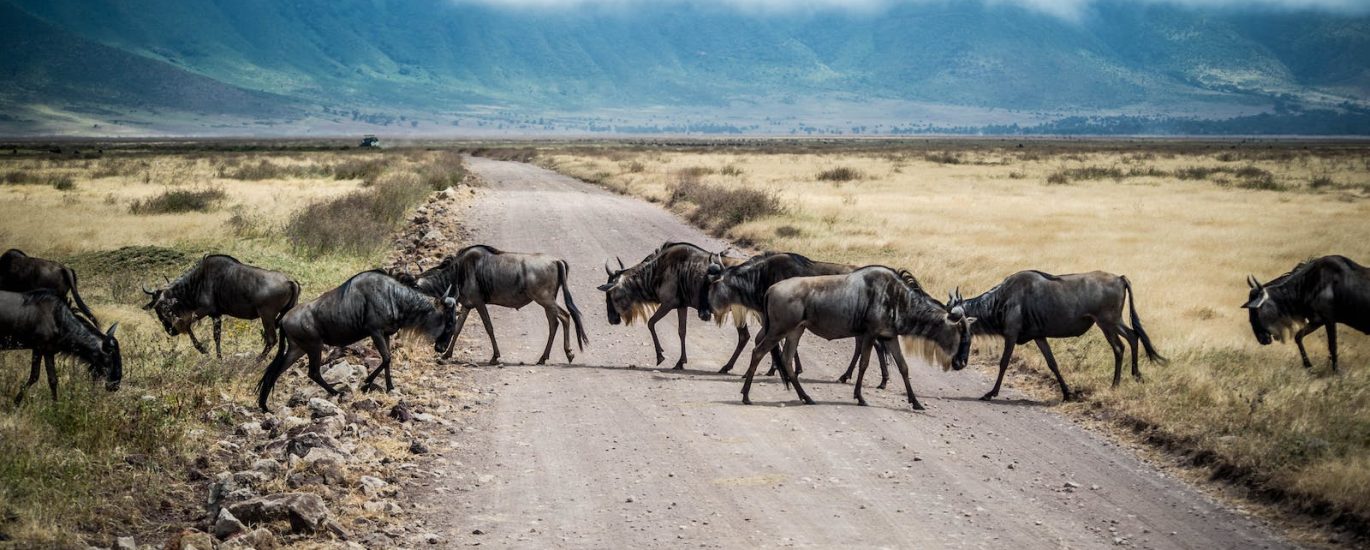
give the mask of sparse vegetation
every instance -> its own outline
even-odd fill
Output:
[[[828,169],[821,171],[815,176],[817,180],[833,182],[846,182],[859,179],[864,176],[860,171],[850,167],[842,166]]]
[[[763,217],[782,213],[784,209],[778,197],[771,192],[745,187],[732,188],[705,183],[694,177],[683,174],[672,187],[667,204],[673,206],[689,203],[695,206],[686,217],[696,224],[709,229],[716,235],[721,235],[737,225]]]
[[[130,213],[140,215],[170,214],[192,212],[209,212],[225,199],[227,195],[221,188],[213,187],[205,187],[196,189],[171,189],[149,198],[135,201],[129,207]]]

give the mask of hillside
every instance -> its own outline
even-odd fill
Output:
[[[7,112],[34,102],[140,107],[285,121],[305,108],[423,116],[433,112],[605,117],[604,111],[620,109],[810,118],[822,107],[840,112],[827,118],[833,125],[877,120],[895,123],[964,124],[958,110],[1012,112],[984,122],[1029,122],[1069,115],[1165,115],[1222,118],[1263,112],[1279,102],[1299,108],[1337,108],[1345,103],[1366,106],[1370,92],[1370,17],[1311,12],[1196,11],[1170,5],[1102,1],[1076,21],[998,3],[902,3],[874,12],[830,10],[757,14],[702,2],[635,3],[526,10],[440,0],[342,0],[331,3],[191,0],[14,0],[3,8],[8,44],[33,53],[4,60]],[[885,105],[922,107],[891,122]],[[645,120],[639,112],[619,123]]]

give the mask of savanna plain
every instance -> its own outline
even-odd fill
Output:
[[[0,353],[0,532],[14,541],[70,545],[125,532],[164,533],[196,516],[205,481],[186,479],[202,453],[233,433],[259,373],[250,360],[261,347],[258,323],[226,321],[225,362],[200,355],[184,338],[170,339],[146,310],[141,289],[181,272],[207,253],[224,253],[293,275],[309,300],[358,271],[382,265],[395,233],[424,198],[465,178],[460,151],[534,162],[615,191],[661,203],[689,221],[749,249],[798,252],[820,260],[907,268],[939,296],[957,287],[969,298],[1023,268],[1062,274],[1100,269],[1130,277],[1139,312],[1168,365],[1142,364],[1146,379],[1112,388],[1112,352],[1098,333],[1053,344],[1064,375],[1083,399],[1065,404],[1041,375],[1007,381],[1066,413],[1097,419],[1279,507],[1363,532],[1370,511],[1370,337],[1342,329],[1340,372],[1330,372],[1322,332],[1306,339],[1315,367],[1305,371],[1292,344],[1258,346],[1243,311],[1248,273],[1267,281],[1309,258],[1333,253],[1370,263],[1370,145],[1326,142],[1137,142],[936,140],[880,142],[515,143],[479,150],[472,144],[420,144],[373,152],[318,146],[110,146],[76,155],[18,148],[0,156],[0,246],[64,262],[79,272],[81,293],[106,323],[119,321],[125,368],[124,389],[112,394],[82,382],[75,364],[64,364],[56,403],[37,385],[17,407],[7,398],[28,378],[28,353]],[[985,339],[976,343],[973,367],[993,377],[1000,343]],[[1037,351],[1020,347],[1012,372],[1046,373]],[[404,453],[399,443],[376,452]]]

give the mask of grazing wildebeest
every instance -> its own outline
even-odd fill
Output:
[[[10,249],[0,256],[0,291],[23,292],[47,289],[64,298],[70,294],[80,312],[98,326],[98,320],[82,299],[77,288],[77,276],[74,270],[58,262],[29,256],[18,249]]]
[[[379,270],[359,273],[338,287],[323,294],[314,301],[291,308],[280,322],[280,341],[277,356],[268,367],[257,387],[259,408],[268,412],[266,403],[279,376],[303,355],[309,358],[308,377],[332,395],[339,393],[323,379],[320,371],[323,346],[344,347],[369,337],[382,360],[379,366],[369,374],[362,386],[364,391],[369,390],[378,374],[384,371],[387,392],[392,390],[390,338],[400,330],[412,330],[433,341],[437,352],[442,353],[451,341],[455,324],[456,300],[445,294],[437,300],[405,285]]]
[[[154,311],[169,336],[175,336],[182,332],[187,333],[198,352],[209,353],[193,334],[193,324],[204,317],[212,318],[216,357],[222,358],[221,345],[222,315],[247,320],[260,319],[263,325],[264,348],[255,360],[261,362],[276,343],[276,327],[283,315],[297,303],[301,286],[284,274],[245,264],[228,255],[207,255],[191,269],[163,288],[155,290],[142,289],[151,299],[143,308]]]
[[[493,351],[489,364],[499,364],[500,353],[487,305],[494,305],[518,309],[535,302],[544,308],[549,327],[549,333],[545,349],[536,364],[544,364],[549,358],[559,322],[562,328],[564,353],[569,362],[575,357],[570,342],[570,325],[574,323],[577,345],[581,350],[589,340],[583,329],[581,314],[570,295],[568,279],[569,267],[565,261],[548,255],[506,252],[487,245],[472,245],[464,248],[446,258],[437,266],[424,272],[416,278],[415,287],[426,294],[436,295],[450,286],[462,310],[458,317],[454,337],[459,334],[471,310],[476,309],[489,336]],[[566,308],[559,307],[555,301],[558,288],[562,293]],[[450,357],[455,346],[450,346],[443,358]]]
[[[700,295],[699,316],[707,321],[711,315],[717,315],[720,323],[727,314],[731,314],[743,337],[747,338],[746,316],[757,314],[762,310],[766,291],[777,282],[794,277],[846,274],[856,269],[856,266],[826,262],[817,262],[799,254],[770,252],[754,256],[739,264],[726,266],[715,257],[709,268],[708,290]],[[882,376],[878,388],[884,389],[889,378],[886,359],[887,351],[882,343],[876,342],[876,349]],[[837,379],[843,384],[849,380],[858,362],[860,350],[858,345],[844,374]],[[731,371],[746,342],[740,340],[729,360],[719,373]],[[770,374],[779,366],[779,350],[773,350],[773,365]],[[803,371],[798,355],[795,359],[795,373],[800,375]]]
[[[0,349],[32,349],[31,375],[15,398],[16,405],[21,402],[26,389],[38,382],[40,361],[45,361],[47,376],[53,399],[57,399],[57,377],[54,357],[58,354],[72,355],[88,364],[93,378],[105,377],[107,390],[114,391],[119,388],[122,377],[122,358],[115,334],[117,323],[103,333],[89,320],[75,314],[60,295],[46,289],[24,293],[0,291]]]
[[[633,267],[626,267],[618,259],[619,269],[614,271],[606,264],[607,282],[597,288],[606,293],[607,318],[611,325],[630,324],[650,313],[646,323],[653,341],[657,365],[666,359],[655,328],[656,323],[673,311],[678,312],[678,332],[681,348],[680,358],[673,369],[683,369],[687,361],[686,343],[688,308],[700,306],[700,295],[706,290],[708,266],[716,256],[693,244],[668,242]],[[737,349],[744,345],[748,337],[745,328],[739,325]]]
[[[772,285],[766,296],[762,333],[754,349],[742,391],[744,403],[750,404],[749,391],[756,368],[762,357],[783,340],[785,345],[781,367],[803,401],[811,405],[814,401],[805,393],[791,366],[800,339],[806,330],[826,339],[857,338],[860,351],[860,366],[854,387],[854,397],[860,405],[866,405],[861,389],[864,376],[875,342],[881,342],[891,354],[903,377],[908,401],[915,410],[923,409],[913,392],[903,351],[896,339],[921,339],[932,344],[931,350],[940,363],[950,361],[951,368],[963,368],[969,352],[970,328],[975,319],[966,315],[958,303],[942,304],[927,294],[912,274],[882,266],[866,266],[848,274],[787,279]]]
[[[964,301],[965,314],[979,319],[974,328],[975,335],[990,335],[1004,338],[1004,347],[995,386],[980,399],[989,400],[997,396],[1015,346],[1035,342],[1059,384],[1064,400],[1071,399],[1070,390],[1063,378],[1048,343],[1048,338],[1071,338],[1081,336],[1097,324],[1116,356],[1113,386],[1120,384],[1124,347],[1121,337],[1131,346],[1131,373],[1139,381],[1143,378],[1138,367],[1138,342],[1143,347],[1149,360],[1157,362],[1166,361],[1156,351],[1137,314],[1131,285],[1126,277],[1099,271],[1057,276],[1034,270],[1017,272],[981,295]],[[1123,323],[1124,300],[1128,303],[1131,327]]]
[[[1252,276],[1247,279],[1250,287],[1249,301],[1242,306],[1249,310],[1250,324],[1260,345],[1269,345],[1274,338],[1283,341],[1291,332],[1305,368],[1312,366],[1303,343],[1303,337],[1325,326],[1332,370],[1337,371],[1336,325],[1340,323],[1364,333],[1370,333],[1370,270],[1345,257],[1334,255],[1305,261],[1289,272],[1263,285]]]

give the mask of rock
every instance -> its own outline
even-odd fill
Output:
[[[253,438],[261,436],[265,434],[260,422],[249,421],[241,424],[236,427],[235,432],[236,435],[244,437]]]
[[[339,362],[323,371],[322,375],[325,380],[331,384],[339,384],[350,383],[350,378],[354,375],[354,370],[351,364],[344,362]]]
[[[413,454],[426,454],[430,452],[430,449],[421,440],[415,440],[410,443],[409,451]]]
[[[293,489],[297,489],[311,485],[319,485],[324,483],[324,479],[319,474],[312,473],[293,473],[287,476],[287,486]]]
[[[173,535],[164,546],[164,548],[178,550],[214,550],[215,546],[215,539],[210,535],[195,529],[187,529]]]
[[[118,537],[114,546],[114,550],[137,550],[137,545],[134,537]]]
[[[232,478],[235,484],[240,487],[254,486],[269,479],[268,475],[256,470],[245,470],[233,474]]]
[[[346,457],[339,452],[325,447],[314,447],[309,450],[302,460],[311,465],[321,462],[330,462],[337,465],[340,465],[346,462]]]
[[[306,456],[312,448],[321,448],[341,453],[341,445],[337,440],[330,436],[324,434],[312,433],[302,433],[297,436],[290,439],[285,445],[287,454],[302,457]]]
[[[300,417],[292,416],[286,416],[281,422],[281,430],[285,432],[289,432],[300,427],[305,426],[309,424],[309,420]]]
[[[432,545],[440,544],[443,540],[440,536],[434,533],[423,533],[425,534],[416,535],[412,540]]]
[[[381,404],[377,401],[371,398],[367,398],[352,402],[351,406],[354,410],[361,411],[366,411],[368,412],[377,410]]]
[[[236,517],[249,524],[262,524],[278,521],[290,521],[292,532],[316,532],[328,529],[329,512],[323,500],[317,495],[309,493],[284,493],[251,499],[231,506],[229,510]]]
[[[388,486],[388,482],[372,476],[362,476],[358,481],[358,485],[366,496],[375,496],[380,494]]]
[[[342,434],[347,425],[347,421],[343,415],[336,415],[332,416],[327,416],[317,419],[309,430],[315,433],[320,433],[332,437],[336,437]]]
[[[220,544],[220,550],[273,550],[277,547],[274,535],[268,530],[264,528],[259,528],[249,533],[245,533],[227,540]]]
[[[311,417],[315,419],[331,416],[340,415],[341,411],[336,404],[325,399],[317,398],[311,398],[308,402],[308,407],[311,413]]]
[[[252,465],[251,469],[265,474],[273,476],[281,472],[282,466],[278,461],[268,458],[264,458],[255,461]]]
[[[225,540],[247,531],[246,526],[239,520],[227,509],[220,509],[218,515],[213,524],[213,532],[214,536],[221,540]]]
[[[421,240],[426,243],[438,243],[446,240],[446,237],[440,230],[434,229],[424,234]]]
[[[410,421],[413,417],[408,407],[404,401],[401,401],[394,405],[389,413],[389,417],[402,423]]]

